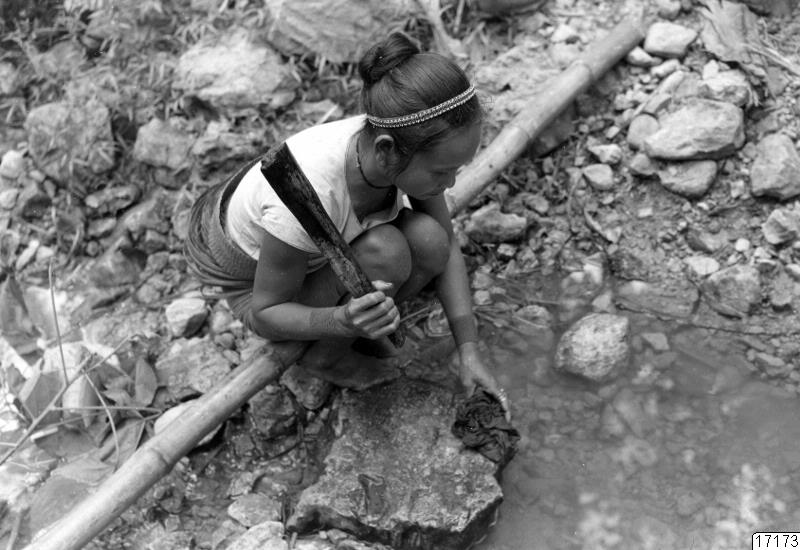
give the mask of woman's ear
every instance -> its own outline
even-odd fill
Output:
[[[373,141],[376,162],[379,168],[386,173],[390,173],[398,165],[400,160],[395,141],[392,137],[387,134],[379,134]]]

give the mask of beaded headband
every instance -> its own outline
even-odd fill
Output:
[[[429,120],[465,103],[471,99],[475,94],[475,88],[471,84],[465,91],[437,105],[411,114],[395,117],[383,118],[367,115],[368,121],[375,126],[383,128],[396,128],[408,126],[420,123]]]

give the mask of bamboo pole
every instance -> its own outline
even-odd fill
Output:
[[[223,422],[264,386],[278,378],[285,369],[300,357],[305,346],[298,342],[273,345],[271,352],[239,367],[171,423],[168,428],[148,441],[90,496],[80,503],[28,546],[25,550],[78,550],[89,542],[163,476],[206,435]],[[451,213],[459,211],[493,181],[502,170],[522,153],[527,145],[583,91],[644,38],[639,23],[627,19],[612,29],[607,36],[585,48],[588,52],[546,86],[545,90],[532,99],[530,105],[516,116],[489,146],[478,155],[460,174],[455,186],[446,196]]]
[[[641,20],[627,19],[619,23],[606,35],[587,46],[584,54],[561,73],[546,83],[542,91],[531,98],[527,106],[508,123],[488,147],[482,150],[459,174],[454,187],[446,192],[446,199],[451,215],[461,210],[485,188],[494,181],[501,171],[520,155],[533,140],[580,94],[644,39]]]
[[[78,550],[90,541],[156,482],[171,471],[175,464],[193,448],[201,438],[217,427],[261,389],[278,378],[284,370],[301,356],[306,344],[299,342],[288,342],[264,346],[269,350],[265,355],[258,355],[234,370],[214,388],[201,397],[163,431],[148,441],[92,494],[88,496],[29,545],[26,550]]]

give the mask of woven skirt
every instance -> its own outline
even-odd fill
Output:
[[[195,201],[191,209],[190,224],[184,250],[190,271],[206,288],[206,294],[214,297],[226,299],[232,311],[248,328],[252,328],[252,317],[250,311],[257,261],[241,249],[225,232],[225,214],[230,197],[245,174],[260,160],[260,158],[245,166],[227,180],[204,191]]]

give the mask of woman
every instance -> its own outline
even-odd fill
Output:
[[[479,384],[497,397],[507,411],[506,397],[478,353],[478,339],[465,264],[452,227],[443,192],[454,184],[457,169],[471,160],[479,145],[482,110],[474,89],[461,69],[442,55],[421,52],[406,35],[396,32],[369,50],[357,66],[363,82],[361,100],[366,114],[309,128],[285,140],[337,228],[350,244],[360,265],[374,283],[375,291],[359,298],[350,298],[319,251],[264,178],[257,161],[238,172],[223,188],[200,197],[194,209],[188,252],[200,279],[226,288],[231,309],[256,333],[271,340],[315,340],[299,364],[324,376],[325,370],[345,355],[355,340],[359,349],[374,348],[399,327],[400,317],[396,303],[413,296],[432,280],[458,347],[461,380],[469,394]],[[412,208],[405,208],[404,194]]]

